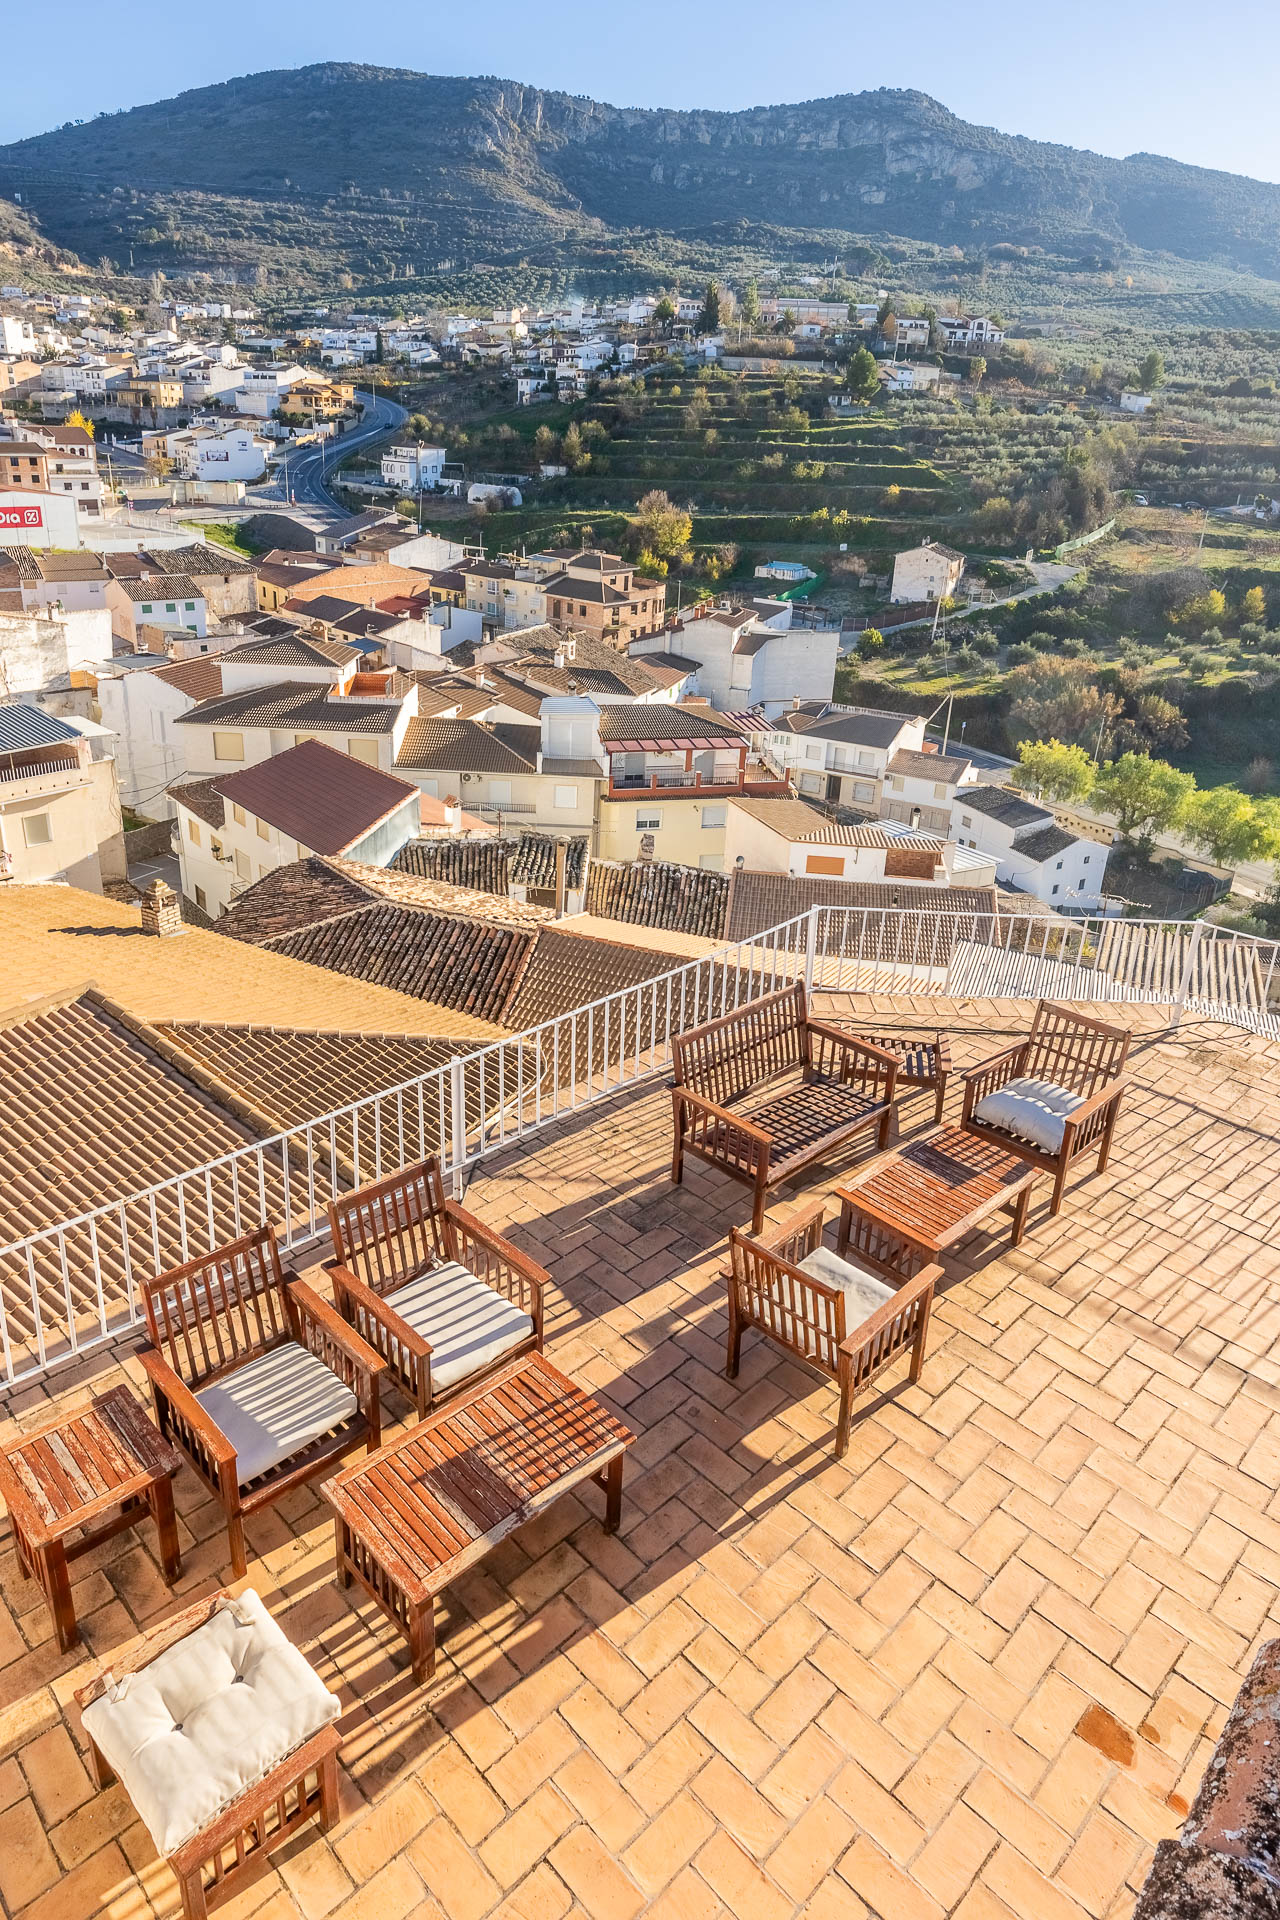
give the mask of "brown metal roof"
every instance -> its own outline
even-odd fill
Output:
[[[243,770],[217,777],[215,790],[316,854],[338,854],[364,837],[377,823],[418,795],[416,786],[311,739]]]
[[[694,707],[661,703],[621,702],[601,709],[599,728],[601,741],[614,751],[624,750],[633,743],[650,744],[668,741],[679,742],[682,746],[743,744],[743,735],[739,729],[707,707]]]

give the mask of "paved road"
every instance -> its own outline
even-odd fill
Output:
[[[326,468],[331,469],[338,459],[399,427],[408,417],[407,411],[396,403],[370,393],[361,393],[356,396],[365,405],[361,423],[332,440],[288,454],[278,479],[271,487],[260,487],[253,490],[256,500],[292,500],[295,504],[341,511],[326,484]]]

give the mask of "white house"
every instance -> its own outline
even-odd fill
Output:
[[[725,867],[753,872],[773,872],[875,883],[897,880],[940,887],[993,885],[995,877],[995,861],[973,853],[944,837],[882,823],[844,824],[830,820],[816,808],[797,798],[740,798],[729,801],[725,834]]]
[[[407,493],[436,489],[440,483],[442,470],[447,458],[446,448],[414,444],[399,444],[391,446],[381,457],[382,481]]]
[[[1009,788],[979,785],[956,789],[951,808],[954,837],[963,845],[994,856],[998,881],[1012,886],[1061,911],[1092,912],[1099,908],[1109,848],[1095,840],[1081,839],[1057,824],[1052,813]]]
[[[268,419],[278,413],[291,387],[308,377],[307,369],[297,364],[259,369],[247,368],[238,394],[237,403],[243,412]]]
[[[839,650],[839,630],[793,626],[791,603],[765,600],[748,607],[714,607],[673,627],[634,639],[629,650],[632,658],[643,660],[668,656],[697,662],[697,692],[722,713],[758,708],[768,713],[779,711],[797,697],[820,704],[830,700]]]
[[[178,785],[172,793],[179,824],[179,852],[183,893],[213,919],[223,914],[240,891],[278,868],[313,855],[340,856],[369,865],[387,866],[401,847],[418,836],[420,825],[419,790],[412,782],[364,764],[320,741],[308,740],[254,766],[195,783]]]
[[[937,542],[925,540],[921,545],[895,555],[891,597],[892,604],[923,604],[950,597],[957,591],[964,572],[965,560],[963,555]]]
[[[936,322],[944,345],[951,350],[968,350],[1001,344],[1004,337],[1003,329],[985,316],[961,317],[944,317]]]
[[[879,810],[881,783],[890,762],[900,751],[921,749],[924,737],[925,719],[916,716],[799,699],[773,718],[772,730],[761,733],[761,743],[773,761],[785,769],[802,795],[875,813]]]
[[[180,475],[204,481],[252,481],[260,478],[267,467],[264,446],[247,427],[214,428],[195,427],[184,432],[168,435],[168,446]]]
[[[77,504],[73,495],[40,490],[13,489],[0,494],[0,545],[36,547],[79,547],[82,543]]]
[[[201,701],[221,692],[220,667],[213,657],[159,664],[150,655],[107,658],[96,670],[97,698],[103,721],[117,736],[116,758],[121,802],[149,818],[173,817],[174,806],[167,793],[168,786],[186,777],[186,736],[174,723]]]
[[[907,362],[880,365],[879,374],[884,391],[893,394],[913,393],[937,390],[943,377],[942,369],[930,363]]]
[[[950,834],[954,801],[967,788],[979,785],[981,778],[977,768],[963,755],[944,755],[926,748],[898,748],[889,759],[882,776],[879,817],[934,833]]]
[[[1136,415],[1145,414],[1155,403],[1155,396],[1151,394],[1126,390],[1121,392],[1120,401],[1121,410]]]

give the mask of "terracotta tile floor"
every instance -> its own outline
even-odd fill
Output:
[[[950,1266],[921,1383],[866,1397],[845,1463],[830,1460],[835,1389],[750,1339],[736,1385],[722,1376],[725,1314],[717,1270],[726,1227],[746,1214],[746,1190],[694,1165],[681,1192],[667,1185],[669,1096],[660,1088],[594,1110],[489,1164],[468,1201],[550,1266],[549,1350],[635,1427],[620,1535],[603,1537],[593,1490],[562,1503],[453,1589],[443,1610],[438,1680],[424,1692],[407,1683],[405,1649],[371,1608],[333,1585],[329,1528],[313,1494],[297,1496],[251,1527],[251,1579],[344,1701],[344,1819],[328,1839],[305,1833],[227,1914],[368,1920],[664,1916],[662,1920],[856,1920],[1048,1920],[1128,1914],[1155,1841],[1175,1829],[1255,1648],[1280,1626],[1280,1145],[1279,1050],[1239,1032],[1192,1021],[1169,1037],[1156,1010],[1131,1008],[1133,1086],[1107,1176],[1074,1180],[1055,1223],[1038,1192],[1025,1245],[1012,1255],[983,1233]],[[175,1886],[119,1790],[92,1791],[70,1694],[90,1668],[85,1652],[58,1656],[45,1611],[0,1539],[0,1898],[7,1914],[58,1920],[175,1912]],[[95,1655],[171,1608],[146,1536],[127,1534],[77,1566],[76,1607]],[[216,1513],[187,1473],[179,1477],[187,1595],[216,1584],[227,1563]],[[1029,1008],[920,1003],[916,1016],[947,1021],[962,1065],[1025,1029]],[[126,1374],[140,1392],[136,1360],[117,1357],[52,1382],[63,1399]],[[903,1115],[907,1133],[927,1123],[933,1096],[916,1096]],[[912,1025],[909,1002],[876,1005],[885,1025]],[[19,1422],[46,1410],[39,1390],[9,1406]]]

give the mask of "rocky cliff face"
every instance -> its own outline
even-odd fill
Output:
[[[25,187],[50,239],[109,254],[133,234],[128,213],[139,197],[188,195],[177,229],[186,227],[189,196],[199,195],[206,237],[214,197],[241,203],[236,217],[253,224],[253,203],[333,210],[358,224],[402,220],[405,253],[427,241],[436,248],[535,243],[549,230],[651,228],[710,236],[729,223],[901,235],[969,246],[1003,240],[1060,247],[1136,246],[1280,274],[1280,188],[1143,155],[1117,161],[964,123],[923,93],[886,90],[728,113],[625,109],[503,80],[446,78],[330,63],[300,71],[260,74],[0,148],[0,195]]]

